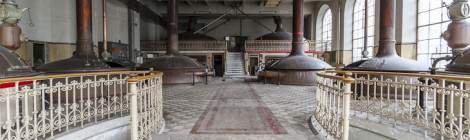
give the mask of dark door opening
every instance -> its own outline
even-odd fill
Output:
[[[218,77],[222,77],[224,74],[224,64],[225,66],[223,59],[223,55],[215,55],[213,56],[214,62],[214,68],[215,76]]]
[[[256,57],[251,57],[250,60],[250,68],[249,66],[250,70],[250,75],[254,76],[258,70],[258,58]]]
[[[41,43],[33,43],[33,67],[39,66],[44,64],[46,63],[45,44]]]

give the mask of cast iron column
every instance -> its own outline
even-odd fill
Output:
[[[395,47],[396,40],[395,39],[395,18],[396,1],[394,0],[381,0],[380,3],[380,29],[379,48],[376,57],[381,57],[388,56],[397,55],[397,53]]]
[[[177,4],[177,0],[169,0],[168,3],[168,16],[169,18],[167,26],[168,31],[167,32],[168,39],[167,40],[167,55],[176,55],[179,53],[178,48],[178,19],[177,15],[178,9]]]
[[[303,32],[304,27],[303,10],[303,0],[294,0],[293,3],[293,29],[292,50],[289,56],[300,55],[304,55],[304,51]]]

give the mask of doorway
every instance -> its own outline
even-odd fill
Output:
[[[44,43],[33,43],[33,67],[36,67],[42,65],[46,63],[46,48]]]
[[[223,59],[223,55],[214,55],[213,58],[214,64],[213,62],[215,75],[217,77],[223,77],[224,73],[224,67],[225,65]]]
[[[249,69],[251,77],[252,76],[256,75],[256,73],[258,70],[258,61],[259,61],[257,57],[250,57],[250,64]]]

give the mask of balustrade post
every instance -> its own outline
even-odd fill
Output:
[[[131,132],[131,140],[138,140],[139,135],[138,128],[138,108],[137,103],[138,105],[137,94],[137,83],[135,82],[130,82],[129,88],[130,108],[130,116],[131,122],[130,126]]]
[[[347,77],[343,79],[344,84],[343,91],[344,89],[343,102],[343,123],[342,121],[343,129],[343,134],[342,139],[344,140],[348,140],[349,138],[349,128],[350,122],[349,124],[350,108],[350,98],[352,93],[351,88],[351,86],[354,81],[355,80],[348,75],[350,74],[346,74]]]

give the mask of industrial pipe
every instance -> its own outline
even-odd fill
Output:
[[[54,73],[77,72],[109,71],[112,68],[110,67],[96,56],[93,49],[92,30],[92,0],[76,0],[77,27],[77,38],[76,49],[72,57],[64,60],[57,61],[43,65],[37,67],[37,70],[45,72]]]
[[[178,10],[177,4],[177,0],[169,0],[168,3],[168,16],[169,20],[167,26],[168,31],[167,32],[168,39],[167,40],[167,55],[175,55],[179,54],[178,45],[178,21],[177,8]]]
[[[293,34],[292,45],[292,50],[290,54],[291,56],[300,55],[304,55],[304,49],[303,32],[304,28],[303,9],[303,0],[294,0],[293,3],[294,8],[293,11],[293,28],[292,26],[293,31],[292,36]]]
[[[381,18],[380,23],[379,47],[376,57],[394,56],[398,56],[396,50],[395,46],[396,42],[395,37],[395,18],[396,4],[396,0],[382,0],[380,3],[380,8],[381,8],[379,17]]]
[[[102,9],[103,23],[102,28],[103,26],[103,51],[101,55],[101,57],[105,60],[107,60],[108,59],[110,54],[109,55],[108,48],[108,36],[107,31],[108,25],[107,27],[108,22],[107,11],[107,0],[102,0]]]
[[[78,56],[87,57],[96,57],[94,54],[93,50],[92,33],[92,1],[90,0],[76,0],[77,10],[76,8],[77,18],[77,46],[75,54]]]

